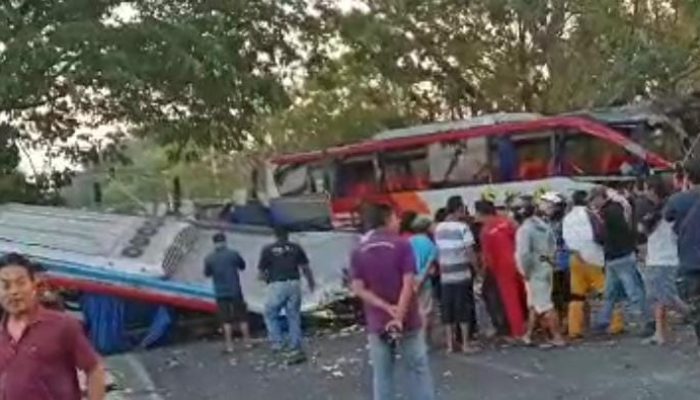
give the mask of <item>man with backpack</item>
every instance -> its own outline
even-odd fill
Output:
[[[679,292],[689,307],[689,317],[695,330],[696,336],[700,346],[700,158],[696,158],[689,161],[686,165],[687,178],[690,184],[690,188],[674,195],[668,200],[664,213],[665,219],[673,223],[674,230],[678,236],[678,254],[680,263],[679,270]]]

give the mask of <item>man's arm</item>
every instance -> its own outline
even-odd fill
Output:
[[[245,261],[242,256],[238,253],[236,253],[236,257],[237,267],[239,270],[244,271],[245,270],[247,266]]]
[[[488,266],[492,266],[493,261],[491,257],[492,255],[490,249],[490,244],[489,240],[490,240],[484,232],[483,227],[482,229],[481,238],[480,243],[481,241],[481,262],[485,269]]]
[[[106,396],[106,375],[103,363],[99,356],[84,334],[82,326],[78,321],[71,320],[66,333],[68,341],[66,344],[66,350],[70,351],[76,369],[84,371],[86,375],[87,395],[87,400],[104,400]]]
[[[305,264],[300,266],[300,268],[308,284],[310,292],[311,291],[315,291],[316,285],[315,279],[312,271],[309,265]]]
[[[86,372],[87,394],[87,400],[104,400],[106,397],[106,390],[105,386],[106,376],[105,369],[102,362],[98,362],[95,366]]]
[[[679,217],[678,202],[678,195],[672,195],[667,202],[663,210],[663,216],[665,220],[673,224],[673,229],[676,234],[678,234],[680,225],[678,215]]]
[[[435,245],[431,243],[431,247],[427,259],[428,266],[424,272],[416,277],[416,286],[415,291],[419,292],[426,283],[435,273],[437,269],[437,260],[438,254],[437,249]]]
[[[403,323],[411,305],[412,300],[414,295],[414,290],[415,274],[411,272],[403,274],[402,284],[402,288],[400,294],[399,301],[397,307],[397,315],[393,318],[398,322]]]
[[[301,246],[296,246],[298,254],[297,256],[297,260],[299,267],[305,278],[308,284],[310,291],[314,292],[316,285],[313,273],[310,267],[310,263],[307,256],[305,252]]]
[[[532,262],[532,256],[530,240],[530,235],[526,228],[522,227],[516,232],[516,244],[515,259],[518,269],[525,278],[529,278],[529,274]]]
[[[378,296],[366,287],[363,281],[359,279],[353,279],[351,284],[353,293],[365,303],[384,311],[393,318],[397,318],[398,314],[397,311],[397,307],[390,304]]]
[[[258,264],[258,279],[262,281],[266,282],[269,269],[269,254],[268,247],[264,247],[261,252],[260,257]]]
[[[415,292],[417,293],[421,291],[423,286],[425,285],[435,271],[436,265],[435,263],[431,263],[431,264],[423,275],[416,278],[415,287]]]
[[[415,259],[414,254],[410,245],[408,242],[404,242],[401,246],[403,251],[401,264],[402,280],[402,286],[397,307],[397,316],[394,318],[399,322],[403,323],[411,305],[411,301],[415,291],[414,281],[415,283]]]
[[[208,259],[206,259],[204,265],[204,274],[206,277],[210,277],[213,275],[212,271],[211,264]]]
[[[470,228],[468,226],[463,233],[463,240],[466,247],[466,253],[468,261],[472,267],[478,270],[479,268],[479,261],[477,253],[475,248],[476,244],[476,241]]]

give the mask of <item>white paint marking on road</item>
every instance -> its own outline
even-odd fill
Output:
[[[147,399],[150,400],[164,400],[163,396],[160,395],[157,388],[150,375],[146,370],[142,363],[132,354],[128,354],[124,356],[124,360],[128,363],[132,371],[140,381],[140,391],[148,392]]]
[[[464,364],[467,364],[478,367],[482,367],[514,377],[525,378],[529,379],[542,378],[543,374],[536,374],[526,370],[514,367],[477,358],[469,357],[456,357],[454,358]]]

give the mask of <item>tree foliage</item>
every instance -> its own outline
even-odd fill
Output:
[[[107,126],[118,127],[159,147],[153,155],[166,164],[159,173],[210,171],[218,191],[229,166],[241,169],[230,157],[244,150],[289,151],[323,147],[367,137],[378,130],[434,120],[467,118],[471,115],[497,111],[562,112],[580,108],[625,103],[640,98],[667,98],[696,91],[700,77],[700,5],[694,0],[357,0],[358,8],[349,12],[339,0],[210,0],[57,0],[7,0],[0,3],[0,119],[15,128],[11,142],[0,142],[0,169],[13,174],[20,151],[44,151],[47,157],[67,157],[71,162],[99,169],[99,164],[122,165],[124,133],[119,129],[98,136],[82,134],[86,130]],[[42,187],[52,188],[66,181],[64,174],[49,175]]]
[[[346,63],[342,59],[336,62],[330,62],[303,86],[294,104],[284,111],[265,116],[258,121],[254,135],[264,139],[267,151],[280,152],[287,152],[322,148],[363,139],[381,130],[405,126],[417,122],[415,105],[406,95],[406,90],[358,64]]]
[[[418,1],[375,0],[365,2],[366,10],[349,13],[340,12],[335,1],[320,2],[324,18],[330,22],[329,29],[338,34],[349,48],[347,56],[365,64],[375,66],[384,78],[412,91],[416,97],[423,99],[423,112],[427,119],[462,118],[474,113],[497,111],[529,111],[551,113],[566,111],[576,108],[630,101],[637,97],[678,90],[700,66],[696,5],[692,1],[546,0],[440,0],[429,2]]]
[[[122,121],[143,135],[157,138],[160,142],[185,146],[189,141],[204,146],[214,145],[221,149],[240,149],[250,140],[249,131],[256,114],[282,108],[289,103],[281,82],[291,65],[299,61],[301,47],[292,45],[289,34],[302,39],[306,20],[303,0],[278,2],[259,0],[240,1],[146,0],[128,3],[116,0],[11,0],[0,3],[0,111],[19,130],[24,140],[44,149],[59,149],[77,160],[79,151],[91,148],[89,144],[77,146],[74,136],[81,126],[91,128]],[[121,21],[115,10],[126,7],[127,3],[134,17]]]

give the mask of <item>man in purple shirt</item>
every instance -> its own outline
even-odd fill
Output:
[[[409,375],[410,396],[417,400],[434,400],[434,388],[428,360],[427,347],[422,332],[418,306],[414,294],[415,264],[412,249],[409,242],[401,238],[398,234],[399,221],[389,206],[377,205],[368,216],[370,230],[353,251],[351,257],[351,275],[353,292],[364,302],[369,344],[369,353],[373,368],[373,384],[374,400],[386,400],[395,399],[394,374],[394,358],[396,350],[401,350]]]

